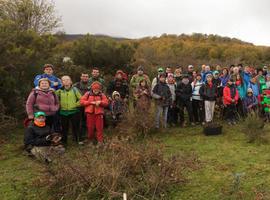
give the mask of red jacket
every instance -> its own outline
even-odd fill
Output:
[[[86,92],[81,98],[80,100],[80,104],[85,107],[85,113],[94,114],[104,114],[104,108],[108,106],[109,103],[107,97],[102,93],[101,93],[97,95],[93,94],[93,93],[91,90],[90,92]],[[101,101],[100,105],[98,106],[91,104],[92,103],[97,101]]]
[[[226,86],[223,90],[223,101],[224,105],[228,105],[232,104],[232,99],[236,100],[235,101],[235,103],[236,105],[239,98],[239,94],[237,88],[234,86],[231,87],[235,87],[231,89],[229,86]],[[233,90],[235,90],[235,95],[233,99],[232,97],[231,90],[235,89]]]

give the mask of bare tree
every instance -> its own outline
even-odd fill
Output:
[[[52,32],[52,31],[61,26],[60,21],[61,21],[60,17],[56,14],[54,1],[50,0],[0,0],[0,20],[8,20],[13,22],[17,25],[19,29],[24,31],[27,30],[33,30],[38,33],[41,34]]]

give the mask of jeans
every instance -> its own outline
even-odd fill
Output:
[[[160,126],[160,117],[162,113],[162,119],[163,127],[166,128],[167,128],[167,120],[168,110],[168,106],[163,106],[157,105],[156,108],[156,115],[155,120],[156,124],[156,128],[159,128]]]

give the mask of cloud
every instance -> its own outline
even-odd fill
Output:
[[[109,35],[136,38],[147,36],[156,36],[165,33],[172,34],[191,33],[195,32],[211,34],[218,34],[224,36],[234,37],[257,44],[264,45],[270,45],[270,27],[267,25],[270,18],[270,13],[268,9],[270,5],[270,1],[266,0],[259,0],[257,1],[251,0],[180,0],[91,0],[56,0],[56,6],[63,19],[64,28],[67,33],[82,33],[105,34]]]

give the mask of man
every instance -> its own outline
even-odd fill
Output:
[[[212,76],[212,72],[210,66],[205,66],[205,69],[203,73],[202,74],[202,79],[204,83],[207,81],[206,78],[208,74],[211,74]]]
[[[129,88],[127,82],[124,78],[124,72],[122,70],[118,70],[115,75],[115,79],[109,83],[107,90],[107,95],[108,95],[110,100],[112,100],[112,95],[114,91],[116,91],[120,93],[120,94],[121,99],[128,103],[129,93]]]
[[[164,69],[161,67],[159,67],[158,70],[158,74],[157,75],[153,80],[151,84],[151,90],[152,92],[155,86],[156,86],[159,81],[159,76],[162,74],[164,74]],[[165,75],[166,77],[166,74]]]
[[[82,73],[80,79],[81,79],[80,82],[75,83],[74,86],[75,87],[79,90],[81,95],[83,96],[87,91],[90,91],[90,86],[91,86],[89,82],[89,77],[88,73]],[[86,117],[84,109],[84,107],[80,107],[81,118],[80,131],[80,137],[83,141],[86,137],[87,128],[86,123]],[[82,144],[82,142],[78,143],[81,144]]]
[[[105,88],[105,83],[104,79],[100,77],[100,73],[99,69],[95,67],[95,68],[92,69],[92,71],[91,75],[92,75],[89,79],[89,85],[90,85],[94,82],[98,81],[102,86],[102,89],[104,92]]]
[[[52,156],[55,154],[60,154],[64,153],[65,149],[63,147],[60,143],[61,137],[57,134],[52,133],[50,127],[46,125],[46,116],[44,112],[36,112],[34,115],[34,119],[32,123],[28,126],[25,132],[24,139],[25,150],[31,155],[35,157],[39,160],[44,161],[48,163],[52,161],[51,155]]]
[[[89,76],[88,73],[83,73],[85,72],[81,73],[80,82],[75,83],[73,86],[77,88],[80,92],[82,96],[83,95],[88,91],[90,90]]]
[[[53,65],[51,64],[45,64],[43,68],[44,70],[44,74],[38,75],[35,77],[34,82],[34,86],[37,87],[40,79],[45,78],[49,79],[50,83],[51,83],[50,87],[55,90],[57,90],[61,88],[62,87],[61,80],[55,76],[53,74]]]

